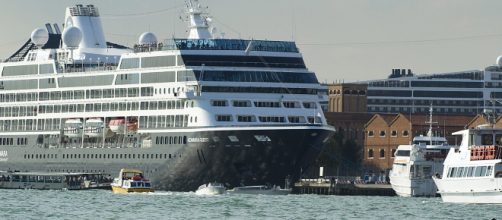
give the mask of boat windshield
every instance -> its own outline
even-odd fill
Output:
[[[444,141],[427,141],[421,140],[419,141],[414,141],[413,143],[416,145],[445,145],[448,143]]]
[[[409,158],[410,154],[410,150],[400,150],[396,151],[395,157],[396,156],[408,156]]]

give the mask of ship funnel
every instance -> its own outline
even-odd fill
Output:
[[[67,28],[75,27],[79,29],[82,34],[82,38],[78,46],[80,48],[106,48],[107,46],[105,37],[98,9],[92,5],[76,5],[76,6],[67,8],[66,12],[64,28],[63,32],[65,32]],[[75,45],[67,45],[66,42],[63,42],[63,47],[68,48]]]

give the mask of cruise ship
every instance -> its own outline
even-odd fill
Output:
[[[502,56],[497,58],[496,65],[490,66],[482,70],[471,70],[458,72],[416,75],[410,69],[393,69],[391,74],[388,79],[378,80],[363,82],[368,84],[367,101],[367,111],[373,113],[395,113],[399,112],[416,113],[427,113],[429,105],[434,105],[438,113],[443,114],[451,114],[474,115],[481,113],[486,107],[495,108],[498,113],[502,112],[502,106],[499,102],[493,103],[493,99],[502,99]]]
[[[282,185],[287,177],[293,181],[312,165],[320,151],[334,133],[334,128],[327,124],[320,105],[328,100],[324,87],[319,84],[315,74],[306,67],[302,55],[294,42],[233,39],[223,39],[213,30],[207,10],[196,0],[188,0],[186,13],[189,22],[188,37],[183,39],[175,38],[159,42],[153,33],[147,32],[140,36],[138,44],[130,48],[106,41],[98,9],[92,5],[78,5],[67,8],[62,32],[56,24],[33,30],[29,41],[11,57],[0,64],[0,170],[9,172],[88,172],[115,175],[123,168],[133,168],[143,170],[157,190],[192,191],[204,183],[218,181],[230,187],[245,185]]]

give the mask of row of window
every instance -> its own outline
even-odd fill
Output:
[[[184,61],[185,66],[204,66],[245,67],[258,67],[281,68],[296,68],[305,69],[306,67],[302,57],[278,57],[256,56],[232,56],[210,55],[182,55],[183,63]]]
[[[408,105],[421,106],[430,106],[431,104],[434,106],[474,106],[478,105],[482,106],[483,105],[483,101],[479,101],[457,100],[435,100],[413,99],[388,99],[372,97],[368,99],[368,104],[373,104],[377,105],[379,104],[388,105],[386,104],[395,105],[399,105],[404,106]]]
[[[51,119],[28,119],[6,120],[0,120],[0,131],[45,131],[58,130],[60,129],[60,125],[61,119],[57,118],[53,118]]]
[[[156,137],[156,143],[157,145],[178,144],[187,144],[187,136],[158,136],[160,137]]]
[[[189,102],[185,100],[174,100],[170,101],[162,101],[140,102],[142,103],[134,102],[108,103],[69,104],[63,105],[40,105],[37,112],[36,106],[22,106],[4,107],[0,107],[0,117],[12,117],[33,116],[37,116],[37,113],[43,114],[62,113],[89,112],[114,111],[135,111],[140,109],[143,110],[157,110],[178,109],[182,109],[190,107],[194,107],[195,103],[193,101]]]
[[[153,96],[154,91],[153,87],[135,87],[133,88],[126,88],[104,89],[82,90],[56,91],[49,92],[29,93],[12,93],[0,94],[0,102],[17,102],[38,101],[61,100],[70,100],[91,99],[114,98],[134,97],[145,96]],[[169,87],[168,90],[172,90]],[[173,87],[173,92],[175,90]]]
[[[408,137],[409,135],[409,134],[408,130],[403,130],[401,136],[404,137]],[[396,137],[398,136],[398,132],[396,130],[392,130],[394,131],[391,131],[391,137]],[[383,131],[383,130],[379,132],[379,136],[381,137],[385,137],[386,135],[386,131]],[[374,131],[368,131],[368,137],[373,137],[375,136]]]
[[[147,128],[151,129],[162,128],[185,127],[188,127],[188,123],[197,122],[197,117],[189,117],[189,115],[162,115],[160,116],[142,116],[140,117],[139,126],[141,128]]]
[[[457,91],[420,91],[398,90],[368,90],[368,97],[373,96],[397,97],[426,97],[449,98],[483,98],[483,92],[479,92]]]
[[[321,117],[307,117],[307,119],[306,120],[304,116],[290,116],[286,117],[278,116],[259,116],[258,119],[260,122],[273,123],[287,123],[285,122],[294,123],[322,123],[322,121]],[[257,118],[255,116],[251,115],[238,115],[237,117],[237,121],[240,122],[256,122]],[[216,115],[216,121],[221,122],[230,122],[234,121],[234,117],[231,115]]]
[[[298,53],[298,49],[294,42],[276,41],[250,40],[230,39],[174,39],[176,46],[179,50],[239,50],[243,51],[245,50],[258,51],[281,52],[287,52]]]
[[[304,83],[317,84],[318,81],[314,73],[283,72],[275,72],[253,71],[203,71],[203,75],[201,71],[194,71],[195,76],[197,80],[206,81],[213,81],[236,82],[257,82],[280,83]]]
[[[0,131],[53,131],[61,129],[61,118],[50,118],[48,119],[28,119],[6,120],[0,120]],[[140,116],[139,127],[142,128],[149,128],[151,129],[158,128],[188,127],[188,123],[197,123],[197,117],[190,117],[187,115],[164,115],[160,116]]]
[[[429,113],[429,111],[430,107],[406,107],[384,106],[374,106],[368,105],[368,112],[373,113],[379,113],[388,112],[390,113],[401,112],[403,113],[412,111],[415,113]],[[443,108],[439,107],[434,109],[435,112],[443,113],[462,114],[466,113],[471,114],[475,114],[483,112],[483,105],[477,105],[479,106],[473,105],[475,106],[463,107],[457,107]]]
[[[0,138],[0,145],[13,145],[13,138]]]
[[[233,100],[232,102],[232,106],[235,107],[252,107],[254,103],[255,108],[256,107],[273,108],[282,108],[280,107],[289,108],[301,108],[301,104],[299,102],[289,101],[280,102],[268,101],[254,101],[254,102],[243,100]],[[211,100],[211,105],[217,107],[224,107],[229,106],[229,104],[227,100]],[[303,102],[303,107],[309,109],[316,109],[317,107],[316,103],[314,102]]]
[[[366,91],[362,90],[344,90],[343,93],[343,95],[359,95],[364,96],[366,95]],[[342,91],[340,90],[329,90],[329,94],[332,95],[342,95]]]
[[[10,146],[14,145],[14,138],[0,138],[0,145],[10,145]],[[20,146],[24,145],[28,145],[28,138],[17,138],[17,145]]]
[[[315,95],[319,94],[317,89],[303,88],[290,88],[280,87],[282,88],[274,87],[231,87],[225,86],[227,87],[213,86],[206,86],[202,87],[202,92],[235,93],[264,93],[287,94],[298,94]]]
[[[373,159],[374,157],[374,151],[373,149],[369,149],[368,152],[368,159]],[[385,149],[380,149],[379,152],[379,157],[380,159],[384,159],[385,157]],[[394,158],[395,151],[397,150],[393,149],[392,150],[390,157],[393,158]]]
[[[493,170],[493,166],[472,166],[468,167],[451,167],[448,169],[448,173],[447,178],[452,178],[479,177],[492,176]]]
[[[176,155],[168,154],[62,154],[62,159],[167,159],[176,158]],[[58,159],[58,154],[24,154],[24,159]]]

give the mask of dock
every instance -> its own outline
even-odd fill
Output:
[[[293,194],[307,194],[330,195],[353,195],[376,196],[396,196],[396,195],[390,184],[377,182],[375,183],[366,183],[362,181],[348,180],[338,180],[319,178],[321,179],[302,179],[294,184]]]

